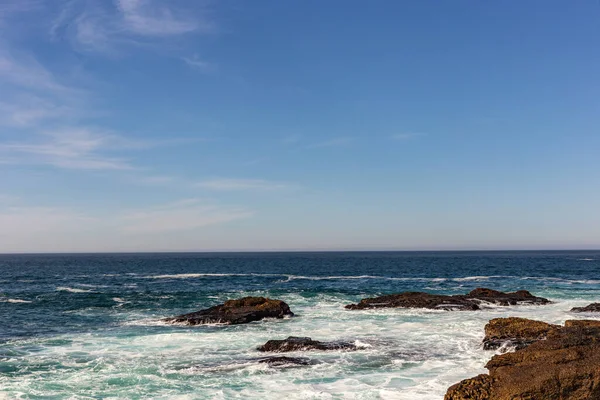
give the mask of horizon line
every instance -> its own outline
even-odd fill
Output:
[[[587,248],[563,249],[557,248],[551,249],[537,248],[529,249],[431,249],[409,250],[405,249],[401,250],[395,249],[384,250],[380,249],[353,249],[349,250],[331,249],[288,249],[232,250],[169,250],[147,251],[81,251],[65,252],[61,251],[53,252],[0,252],[0,256],[13,255],[120,255],[125,254],[129,255],[142,254],[238,254],[281,253],[444,253],[461,252],[466,253],[489,252],[600,252],[600,248]]]

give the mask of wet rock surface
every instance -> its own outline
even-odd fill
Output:
[[[270,340],[256,349],[263,352],[282,352],[303,351],[316,350],[320,351],[341,350],[355,350],[358,348],[354,344],[347,342],[324,342],[313,340],[309,337],[295,337],[291,336],[286,339],[280,340]]]
[[[583,307],[575,307],[570,310],[572,312],[600,312],[600,303],[593,303]]]
[[[259,359],[258,362],[262,364],[267,364],[274,367],[289,366],[293,366],[297,365],[301,366],[314,364],[311,360],[307,358],[293,357],[279,356],[274,357],[270,357]]]
[[[281,300],[277,300],[261,297],[247,297],[234,300],[229,300],[222,304],[199,311],[181,315],[171,318],[164,319],[165,322],[193,325],[213,323],[236,324],[241,324],[261,320],[265,318],[281,318],[294,315],[287,304]]]
[[[490,320],[485,327],[485,336],[483,342],[483,346],[485,350],[494,350],[503,347],[510,347],[519,350],[538,340],[545,339],[550,331],[560,328],[560,326],[523,318],[512,317],[508,318],[498,318]]]
[[[514,352],[493,356],[486,366],[490,373],[461,381],[448,389],[444,400],[489,400],[528,399],[585,400],[600,399],[600,327],[597,321],[566,321],[565,326],[551,329],[547,332],[546,339],[537,341],[522,349]]]
[[[358,304],[351,304],[346,306],[347,309],[354,310],[380,308],[419,308],[445,310],[457,310],[461,311],[478,310],[485,307],[485,303],[489,303],[504,306],[523,304],[535,304],[540,305],[550,303],[548,299],[537,297],[524,290],[507,293],[485,288],[478,288],[465,295],[441,295],[418,292],[407,292],[389,295],[373,298],[362,299]]]

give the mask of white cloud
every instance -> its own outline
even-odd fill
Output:
[[[134,169],[126,160],[106,155],[101,151],[111,149],[115,142],[119,143],[120,137],[99,131],[95,131],[88,128],[68,128],[68,129],[46,132],[42,131],[42,135],[36,135],[33,141],[9,142],[0,143],[0,158],[8,159],[12,156],[13,163],[26,164],[41,164],[70,169],[113,170],[119,170]]]
[[[183,57],[182,59],[186,64],[192,68],[199,70],[203,72],[211,72],[215,71],[216,67],[214,64],[202,60],[196,55],[192,56],[194,57]]]
[[[0,212],[0,237],[8,238],[9,243],[15,239],[24,239],[34,237],[40,233],[68,232],[77,230],[83,225],[93,223],[96,219],[82,214],[61,208],[49,207],[31,207],[21,206],[19,207],[9,207]],[[10,246],[3,249],[10,251]]]
[[[221,178],[217,179],[210,179],[199,182],[195,184],[196,187],[209,190],[222,191],[251,190],[274,190],[291,188],[288,184],[268,181],[259,179],[238,179]]]
[[[190,199],[148,209],[134,211],[121,217],[122,225],[120,231],[130,234],[150,234],[174,231],[191,230],[202,227],[251,217],[253,213],[247,210],[240,208],[231,208],[220,206],[203,204],[197,199]]]
[[[181,247],[182,240],[189,249],[202,245],[193,238],[208,235],[207,227],[224,224],[233,221],[252,217],[253,213],[246,209],[206,203],[198,199],[187,199],[181,201],[127,212],[103,210],[92,215],[63,207],[15,206],[3,206],[0,202],[0,252],[36,252],[104,251],[167,250]]]
[[[73,89],[66,86],[57,81],[54,75],[39,63],[37,59],[27,54],[20,54],[17,56],[6,49],[0,46],[0,79],[4,84],[8,84],[14,86],[27,88],[34,91],[49,91],[55,94],[59,94],[63,95],[67,92],[73,92]]]
[[[195,31],[201,27],[198,22],[186,15],[182,12],[176,15],[174,10],[166,6],[166,2],[161,2],[149,0],[116,0],[117,6],[122,15],[123,25],[126,29],[135,34],[143,36],[166,36],[179,35]]]
[[[65,4],[58,17],[54,20],[50,33],[54,39],[65,38],[71,42],[76,49],[83,51],[106,53],[118,53],[121,47],[129,45],[150,45],[152,39],[163,39],[179,37],[188,34],[205,34],[215,32],[216,24],[208,17],[202,1],[198,1],[187,3],[188,7],[178,7],[179,1],[141,0],[117,0],[105,3],[83,0],[71,0]]]
[[[43,121],[62,119],[62,120],[71,118],[75,116],[76,112],[70,105],[57,103],[36,95],[30,94],[17,94],[8,101],[0,101],[0,125],[19,128],[35,126]]]

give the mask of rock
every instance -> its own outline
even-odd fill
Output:
[[[550,303],[550,300],[541,297],[537,297],[525,290],[507,293],[485,288],[477,288],[466,295],[466,298],[493,303],[499,305],[505,306],[523,304],[532,304],[541,305]]]
[[[313,363],[309,359],[305,358],[290,357],[280,356],[275,357],[271,357],[263,358],[258,360],[259,363],[265,363],[271,366],[277,367],[281,366],[294,365],[310,365]]]
[[[600,327],[600,320],[569,320],[565,321],[565,328],[575,327],[579,327],[583,328],[588,327]]]
[[[235,300],[229,300],[222,304],[210,308],[187,314],[165,319],[164,321],[172,323],[180,323],[190,325],[194,325],[211,323],[240,324],[256,321],[266,318],[281,318],[294,315],[287,304],[280,300],[275,300],[262,297],[246,297]]]
[[[345,308],[352,310],[379,308],[394,308],[398,307],[407,308],[419,308],[445,310],[477,310],[481,308],[482,303],[492,303],[504,306],[520,304],[546,304],[550,302],[549,300],[531,295],[528,291],[519,291],[510,293],[506,293],[484,288],[478,288],[465,295],[441,295],[418,292],[407,292],[389,295],[373,298],[362,299],[358,304],[349,304]]]
[[[389,295],[373,298],[362,299],[358,304],[351,304],[344,307],[351,310],[378,308],[394,308],[398,307],[407,308],[419,308],[449,310],[475,310],[479,309],[478,304],[458,296],[437,295],[419,292],[404,292],[404,293]]]
[[[592,303],[587,306],[583,307],[575,307],[570,310],[572,312],[600,312],[600,303]]]
[[[444,400],[489,400],[492,382],[492,380],[488,374],[482,374],[472,378],[466,379],[450,387],[448,390]]]
[[[596,321],[578,322],[571,321],[567,326],[549,330],[545,340],[540,340],[520,350],[495,356],[486,364],[489,374],[465,380],[449,388],[444,400],[485,400],[528,399],[585,400],[600,399],[600,328]]]
[[[283,340],[270,340],[256,349],[263,352],[288,352],[295,351],[318,350],[324,351],[331,350],[355,350],[358,348],[354,344],[347,342],[327,342],[315,341],[308,337],[295,337],[291,336]]]
[[[503,346],[514,347],[518,350],[524,348],[530,344],[538,340],[545,339],[550,331],[560,328],[560,326],[523,318],[512,317],[508,318],[498,318],[490,320],[485,327],[485,336],[483,342],[483,346],[485,350],[494,350]]]

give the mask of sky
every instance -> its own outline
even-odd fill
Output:
[[[63,252],[313,250],[599,249],[600,243],[600,5],[596,0],[570,2],[550,0],[458,1],[249,0],[0,0],[0,252]]]

